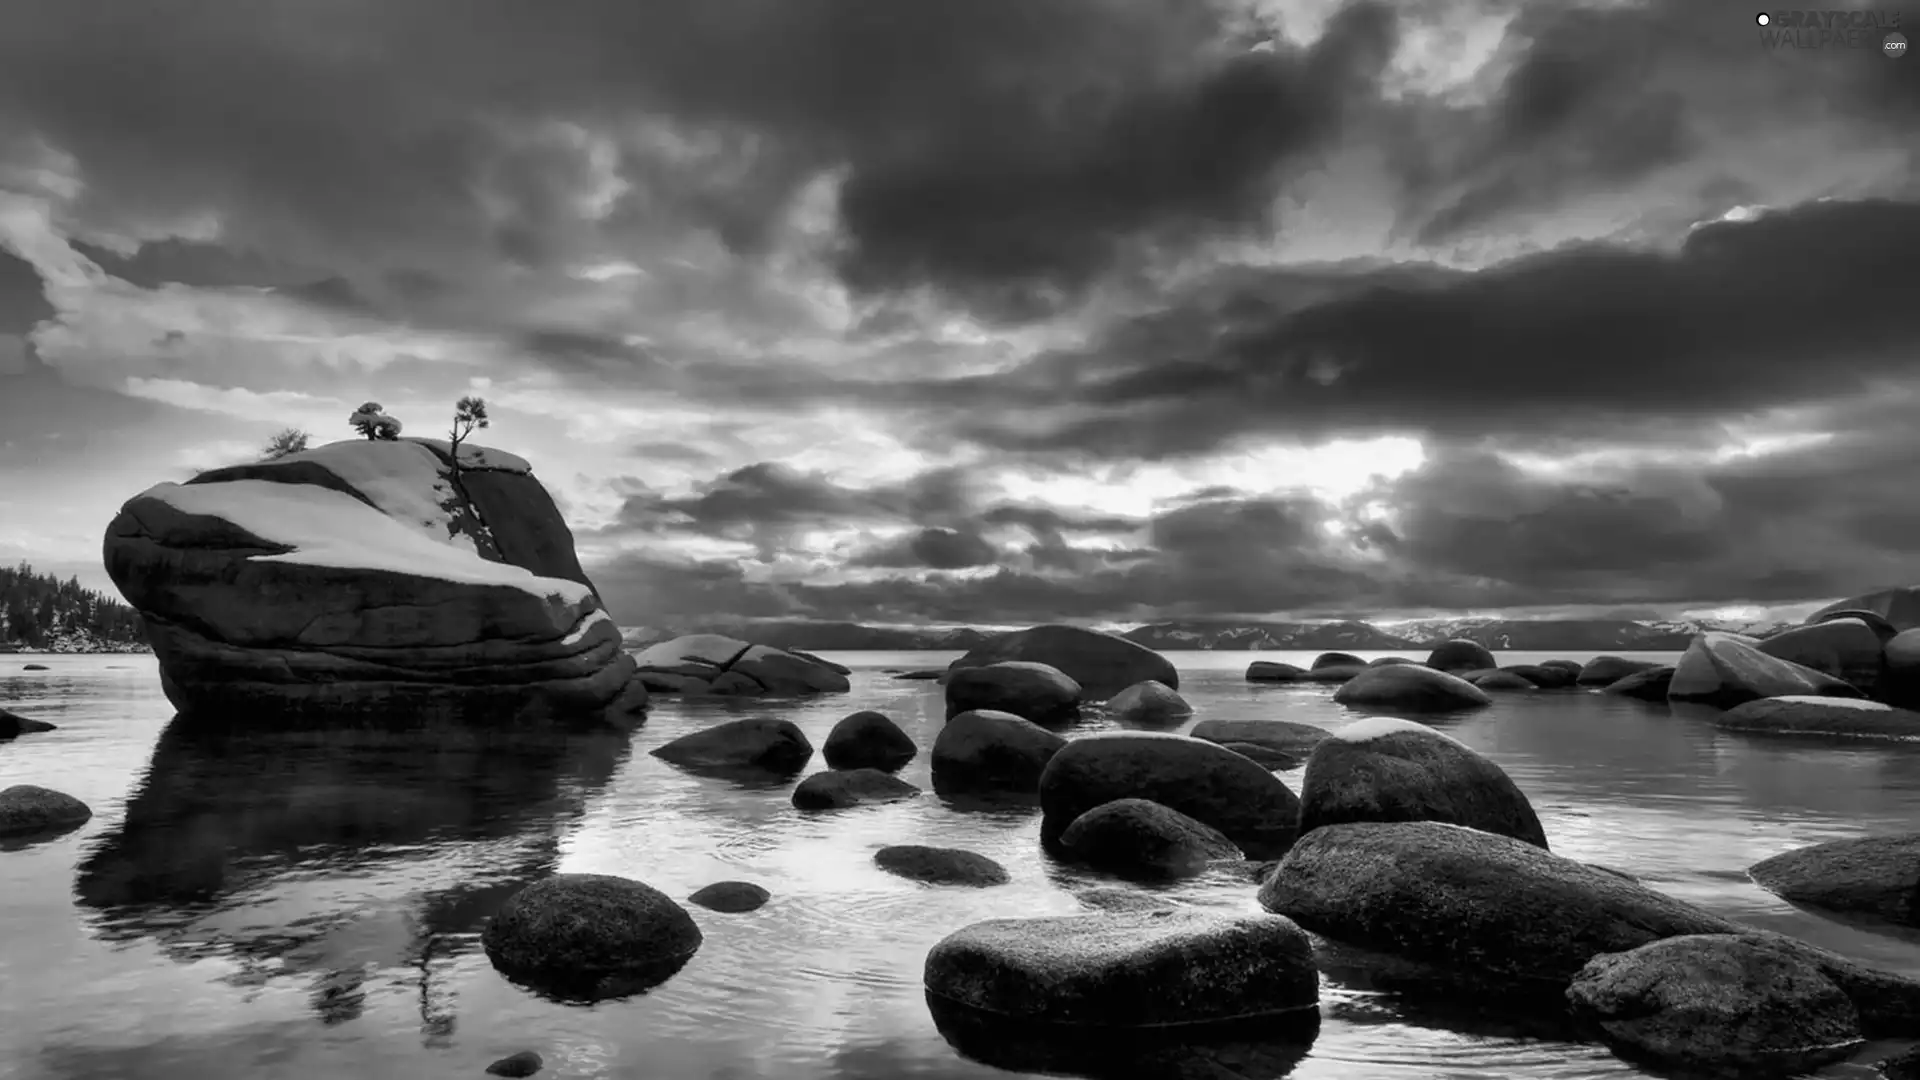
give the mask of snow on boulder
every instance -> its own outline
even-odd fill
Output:
[[[1790,695],[1752,700],[1738,705],[1715,717],[1715,725],[1730,730],[1765,732],[1786,735],[1833,736],[1920,741],[1920,713],[1873,701],[1819,696]]]
[[[1724,708],[1761,698],[1801,695],[1859,698],[1862,691],[1841,679],[1762,652],[1750,639],[1719,632],[1697,634],[1678,662],[1669,689],[1669,700],[1708,703]]]
[[[532,720],[632,712],[646,702],[619,632],[577,561],[570,533],[548,493],[527,470],[477,465],[455,477],[445,456],[414,440],[352,440],[276,459],[204,472],[183,484],[161,483],[130,499],[108,527],[102,549],[107,570],[128,602],[140,611],[160,664],[163,689],[181,713],[226,715],[269,723],[274,717]],[[477,477],[492,477],[486,498],[472,496]]]
[[[756,645],[717,634],[691,634],[656,643],[633,655],[643,680],[651,692],[732,696],[793,696],[850,690],[850,682],[837,666],[813,656]]]

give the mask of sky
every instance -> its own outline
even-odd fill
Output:
[[[585,564],[624,625],[761,616],[928,624],[1549,613],[1641,617],[1802,604],[1920,578],[1920,61],[1842,45],[1768,47],[1751,8],[1719,0],[1411,0],[1393,5],[1322,0],[548,0],[161,0],[102,9],[65,0],[12,0],[0,44],[0,556],[108,589],[99,542],[119,504],[151,485],[250,457],[281,427],[349,439],[348,413],[377,400],[414,435],[442,435],[459,395],[484,395],[494,421],[481,440],[528,458],[571,522]]]

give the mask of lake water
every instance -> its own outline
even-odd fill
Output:
[[[943,666],[953,653],[833,654],[855,670],[852,693],[779,705],[659,702],[638,733],[497,745],[468,739],[197,738],[172,729],[151,656],[0,657],[0,703],[62,729],[0,745],[0,785],[34,782],[82,797],[96,812],[84,829],[25,849],[0,850],[0,1077],[34,1080],[478,1077],[492,1059],[529,1048],[547,1060],[542,1077],[701,1080],[1010,1076],[960,1054],[932,1024],[920,984],[925,951],[949,931],[979,919],[1083,912],[1075,890],[1118,883],[1055,864],[1039,851],[1037,811],[960,809],[929,794],[904,803],[807,816],[790,808],[787,785],[754,789],[682,773],[646,753],[674,737],[730,715],[784,715],[820,744],[837,718],[866,707],[894,716],[924,750],[901,775],[930,789],[926,753],[944,715],[937,684],[895,681],[883,670]],[[1808,842],[1920,828],[1920,747],[1808,745],[1719,732],[1699,714],[1586,692],[1498,696],[1494,707],[1439,726],[1500,762],[1535,803],[1556,852],[1626,870],[1687,901],[1920,977],[1920,936],[1870,933],[1795,911],[1746,880],[1746,865]],[[688,967],[648,995],[586,1007],[552,1004],[497,977],[478,947],[478,929],[507,894],[553,870],[629,875],[680,897],[719,879],[755,880],[774,894],[761,911],[726,916],[690,906],[707,939]],[[1327,981],[1317,1039],[1300,1051],[1169,1065],[1163,1075],[1333,1079],[1645,1076],[1598,1046],[1536,1038],[1533,1032]],[[1253,658],[1307,663],[1312,654],[1172,653],[1198,718],[1281,718],[1338,727],[1357,715],[1331,703],[1331,688],[1246,683],[1242,672]],[[929,888],[885,875],[869,862],[873,848],[903,841],[972,848],[1006,864],[1014,883],[986,890]],[[1251,879],[1223,872],[1168,889],[1182,900],[1222,910],[1257,910]],[[1861,1075],[1856,1064],[1822,1075]]]

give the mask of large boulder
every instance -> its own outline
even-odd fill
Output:
[[[1189,732],[1191,737],[1221,744],[1241,743],[1254,745],[1292,756],[1305,756],[1331,735],[1327,729],[1308,724],[1278,720],[1241,720],[1209,719],[1198,722]]]
[[[1754,864],[1748,871],[1754,881],[1793,904],[1849,914],[1869,916],[1898,925],[1920,928],[1920,832],[1838,840],[1792,850]]]
[[[1669,1066],[1761,1070],[1772,1076],[1842,1059],[1862,1040],[1860,1016],[1850,997],[1807,956],[1767,940],[1728,934],[1674,936],[1627,951],[1596,956],[1576,974],[1566,994],[1575,1014],[1596,1023],[1613,1043],[1636,1055]]]
[[[1861,698],[1861,691],[1843,680],[1767,654],[1738,636],[1719,632],[1708,632],[1696,635],[1675,666],[1675,673],[1669,686],[1669,700],[1710,704],[1725,708],[1756,699],[1794,695],[1807,695]]]
[[[457,476],[443,444],[405,439],[345,441],[268,461],[204,472],[183,484],[161,483],[129,499],[106,529],[103,551],[107,572],[142,619],[160,666],[162,688],[178,711],[270,723],[277,717],[522,720],[619,718],[644,706],[646,698],[617,628],[577,561],[568,525],[525,461],[480,447],[463,447]]]
[[[789,652],[716,634],[702,633],[677,637],[648,646],[633,655],[642,681],[655,693],[757,697],[766,696],[794,696],[849,691],[851,683],[839,666],[806,654]]]
[[[1193,709],[1178,692],[1157,681],[1150,680],[1124,689],[1107,701],[1107,710],[1112,719],[1122,724],[1152,727],[1177,725],[1193,715]]]
[[[1920,629],[1903,631],[1888,641],[1884,648],[1885,670],[1880,692],[1881,699],[1896,705],[1920,709]]]
[[[1511,837],[1544,848],[1548,846],[1542,826],[1528,799],[1497,764],[1449,736],[1424,725],[1400,719],[1375,716],[1339,730],[1312,751],[1301,786],[1299,830],[1303,836],[1320,827],[1351,822],[1442,821]]]
[[[991,710],[1012,713],[1039,724],[1055,724],[1071,720],[1078,715],[1082,689],[1077,682],[1058,669],[1044,663],[1025,661],[1004,661],[976,667],[952,670],[945,685],[946,714],[950,718],[971,710]]]
[[[1492,704],[1487,692],[1459,677],[1433,668],[1413,665],[1392,665],[1365,669],[1343,684],[1332,696],[1335,703],[1357,708],[1373,708],[1412,712],[1444,712],[1475,708]]]
[[[1884,643],[1879,633],[1860,617],[1832,618],[1815,624],[1791,628],[1763,639],[1757,647],[1760,652],[1839,678],[1869,693],[1874,691],[1881,678],[1884,661]]]
[[[673,899],[644,883],[614,876],[590,874],[560,874],[530,885],[509,897],[485,927],[480,940],[492,965],[507,977],[561,998],[591,1001],[637,993],[665,980],[682,968],[702,943],[702,934],[690,915]]]
[[[918,751],[911,737],[888,717],[879,712],[864,710],[843,718],[831,729],[822,747],[822,753],[829,767],[835,769],[873,768],[889,771],[903,767],[915,757]]]
[[[1657,662],[1629,659],[1611,655],[1601,655],[1593,658],[1580,668],[1575,683],[1580,686],[1605,687],[1629,675],[1660,666]]]
[[[1455,971],[1477,973],[1509,990],[1541,983],[1562,990],[1595,954],[1626,951],[1662,938],[1684,934],[1733,932],[1735,924],[1624,878],[1550,853],[1538,845],[1496,834],[1438,822],[1332,824],[1304,834],[1261,887],[1258,901],[1268,910],[1289,916],[1306,929],[1339,941]]]
[[[1127,1029],[1199,1024],[1311,1009],[1318,1004],[1318,975],[1309,938],[1291,920],[1271,915],[1164,909],[1021,919],[998,919],[966,926],[936,944],[925,961],[925,985],[932,995],[982,1012],[1033,1023]]]
[[[1809,624],[1818,623],[1833,613],[1861,611],[1869,612],[1882,616],[1895,631],[1920,630],[1920,585],[1885,588],[1840,600],[1815,612],[1805,621]]]
[[[1491,669],[1499,666],[1493,653],[1482,644],[1468,639],[1449,639],[1430,651],[1426,664],[1433,669],[1450,672]]]
[[[812,755],[813,747],[802,731],[790,721],[770,718],[741,718],[683,735],[651,751],[652,755],[670,763],[694,770],[761,770],[772,773],[794,773],[803,768]]]
[[[1213,828],[1158,803],[1133,797],[1105,803],[1080,815],[1062,834],[1059,847],[1073,860],[1095,869],[1138,881],[1188,877],[1203,872],[1212,861],[1242,859],[1240,848]]]
[[[1041,776],[1049,761],[1067,743],[1064,738],[1016,715],[992,710],[971,710],[948,719],[935,739],[930,754],[931,777],[935,790],[941,794],[1007,792],[1031,795],[1037,792]]]
[[[791,802],[797,809],[806,810],[842,809],[863,805],[896,801],[920,795],[920,788],[887,772],[870,768],[829,770],[814,774],[801,781],[792,793]]]
[[[1043,663],[1059,670],[1078,683],[1090,700],[1102,700],[1126,687],[1151,679],[1177,690],[1180,678],[1172,663],[1162,655],[1119,635],[1061,624],[1048,624],[989,638],[950,665],[950,671],[1013,660]]]
[[[1119,798],[1142,798],[1167,806],[1220,831],[1253,858],[1270,858],[1287,848],[1296,833],[1299,801],[1285,783],[1255,762],[1211,742],[1182,735],[1145,732],[1096,733],[1070,742],[1053,756],[1039,780],[1043,844],[1055,847],[1068,826],[1086,811]]]
[[[1715,725],[1728,730],[1760,732],[1783,735],[1836,736],[1858,738],[1920,740],[1920,713],[1873,701],[1843,698],[1792,695],[1751,700],[1720,713],[1714,719]]]

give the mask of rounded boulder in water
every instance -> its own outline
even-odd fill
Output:
[[[1300,795],[1300,829],[1303,836],[1320,827],[1356,822],[1438,821],[1507,836],[1544,848],[1549,846],[1537,814],[1524,794],[1496,763],[1447,735],[1422,724],[1394,718],[1376,717],[1355,722],[1321,743],[1310,756]]]
[[[608,875],[562,873],[531,885],[510,896],[482,931],[482,945],[491,963],[505,976],[532,988],[568,1000],[595,1001],[637,993],[663,982],[683,967],[703,942],[701,932],[689,914],[676,901],[642,882]]]
[[[836,723],[823,744],[822,751],[828,767],[834,769],[871,768],[892,771],[901,768],[916,756],[917,748],[912,738],[891,719],[878,711],[864,710],[850,715]]]
[[[1150,680],[1127,687],[1107,702],[1107,712],[1118,723],[1155,727],[1174,726],[1192,716],[1194,710],[1178,692],[1157,681]]]

